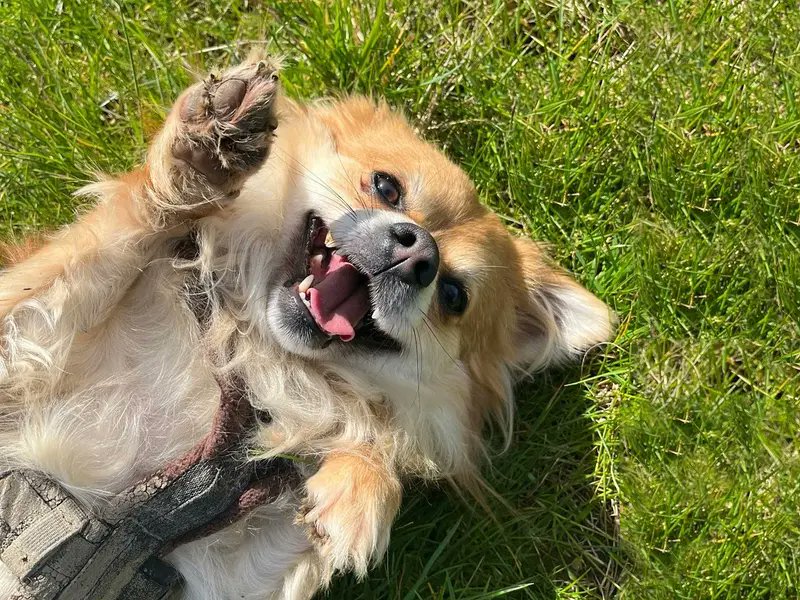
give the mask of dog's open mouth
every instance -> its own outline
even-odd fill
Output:
[[[337,338],[346,342],[352,341],[356,335],[356,331],[371,311],[368,283],[368,278],[343,256],[338,251],[336,242],[331,236],[330,230],[320,217],[312,214],[308,217],[305,251],[305,274],[303,279],[291,285],[308,311],[308,316],[322,332],[332,338]]]

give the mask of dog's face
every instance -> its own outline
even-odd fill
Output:
[[[491,398],[507,396],[508,366],[540,366],[567,355],[581,352],[608,338],[611,330],[610,314],[606,306],[545,259],[535,243],[511,236],[497,217],[479,203],[476,192],[467,175],[433,147],[420,139],[401,116],[363,99],[352,99],[329,106],[305,109],[299,117],[307,124],[300,135],[308,149],[297,158],[293,176],[297,199],[290,208],[292,226],[286,251],[287,259],[268,304],[269,324],[276,341],[291,352],[322,360],[343,363],[418,387],[434,380],[458,382],[459,392]]]

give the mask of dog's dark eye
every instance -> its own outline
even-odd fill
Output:
[[[402,195],[400,186],[396,179],[390,175],[380,172],[373,173],[373,183],[376,193],[386,202],[394,206],[398,204]]]
[[[446,312],[455,315],[462,314],[466,309],[468,301],[468,296],[464,287],[459,281],[449,278],[441,278],[439,285],[439,296],[441,305]]]

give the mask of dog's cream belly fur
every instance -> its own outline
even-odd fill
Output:
[[[302,570],[315,567],[313,561],[307,560],[311,544],[304,529],[294,524],[297,507],[297,498],[287,492],[275,502],[256,511],[245,520],[209,537],[180,547],[169,556],[168,560],[180,570],[187,584],[175,597],[184,600],[219,600],[231,598],[253,600],[275,597],[290,600],[310,597],[316,587],[316,578]]]
[[[13,316],[15,335],[5,339],[24,345],[38,344],[41,356],[48,356],[63,373],[49,402],[28,403],[23,428],[3,434],[3,446],[11,452],[0,460],[1,467],[25,466],[51,474],[87,504],[102,508],[103,498],[121,490],[186,452],[209,428],[219,400],[219,389],[198,339],[196,322],[181,298],[174,270],[168,262],[151,264],[125,294],[110,320],[79,334],[82,340],[63,356],[48,341],[49,336],[40,327],[42,313],[48,310],[46,300],[33,307],[29,324],[24,310]],[[311,546],[304,529],[293,524],[299,500],[287,493],[274,504],[264,507],[242,522],[205,539],[177,548],[169,558],[189,583],[176,597],[188,600],[221,600],[229,598],[264,598],[276,593],[291,598],[284,590],[284,580]],[[15,579],[0,562],[0,599],[10,598],[15,588]],[[295,597],[304,597],[301,585]],[[31,359],[20,352],[19,360]],[[14,369],[6,360],[4,367]]]
[[[170,291],[174,289],[157,265],[145,270],[125,295],[110,318],[101,324],[76,334],[78,338],[61,357],[59,352],[51,353],[54,365],[62,374],[45,400],[29,406],[13,452],[17,457],[15,462],[50,473],[85,500],[119,491],[184,452],[208,429],[216,407],[219,391],[204,362],[204,358],[190,327],[181,327],[191,316]],[[13,317],[24,327],[24,314]],[[49,352],[47,341],[42,339],[43,351]],[[28,342],[39,342],[27,334]]]

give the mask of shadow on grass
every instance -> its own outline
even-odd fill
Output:
[[[357,582],[354,577],[340,578],[331,589],[330,598],[395,598],[406,600],[421,598],[475,599],[504,597],[549,599],[558,597],[609,598],[615,595],[626,561],[619,539],[617,505],[605,464],[610,457],[607,433],[611,430],[606,408],[591,397],[581,379],[580,367],[538,376],[535,381],[517,388],[518,415],[514,442],[509,452],[495,457],[486,478],[509,506],[493,501],[493,518],[471,502],[459,499],[452,491],[434,487],[409,490],[402,513],[396,524],[388,556],[365,581]],[[594,396],[605,397],[602,389]]]

